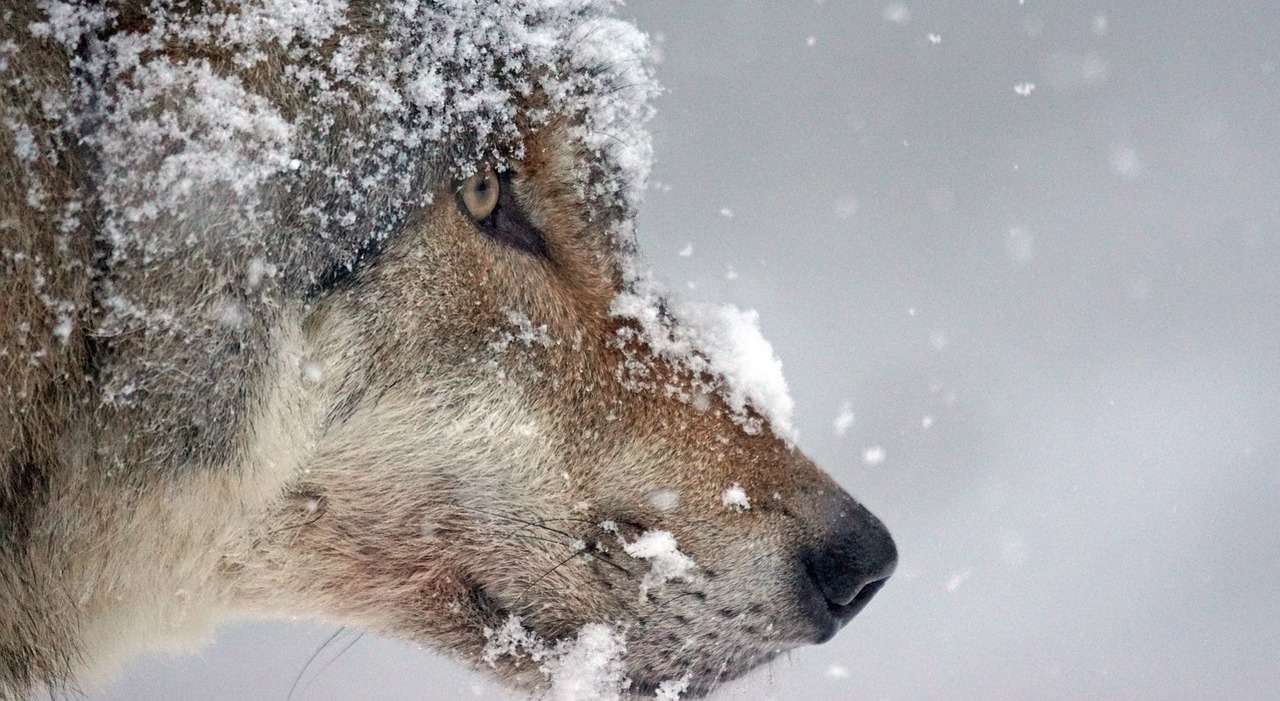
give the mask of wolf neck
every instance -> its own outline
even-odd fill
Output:
[[[28,536],[0,575],[0,701],[25,698],[35,687],[53,690],[112,674],[122,661],[141,648],[186,647],[206,636],[218,622],[249,609],[262,613],[256,602],[238,601],[238,580],[255,567],[254,548],[285,503],[291,486],[303,473],[318,430],[333,405],[335,393],[314,368],[342,360],[317,357],[315,347],[305,341],[299,318],[283,323],[272,343],[274,359],[260,386],[250,390],[252,417],[235,457],[223,465],[178,471],[144,489],[109,468],[110,457],[97,454],[95,441],[86,429],[57,436],[59,460],[68,463],[50,471],[47,498],[32,510]],[[332,367],[332,376],[342,377],[344,367]]]

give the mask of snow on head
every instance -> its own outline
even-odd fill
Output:
[[[639,329],[624,328],[619,331],[620,342],[629,353],[635,353],[629,342],[640,341],[647,345],[653,355],[688,373],[692,377],[693,392],[674,386],[656,388],[648,378],[650,374],[645,360],[632,355],[624,369],[626,381],[635,389],[657,389],[695,404],[702,392],[718,392],[735,419],[748,433],[759,433],[765,420],[778,436],[789,442],[796,438],[791,421],[794,404],[783,376],[781,363],[774,355],[772,347],[760,332],[758,313],[753,310],[741,310],[734,306],[692,302],[669,305],[664,302],[656,284],[636,267],[634,261],[629,271],[631,289],[618,295],[611,306],[614,316],[635,321]]]
[[[200,291],[256,259],[260,269],[240,291],[236,331],[248,333],[280,305],[272,290],[297,289],[354,269],[426,205],[443,184],[488,165],[501,170],[519,164],[527,135],[548,127],[563,130],[579,160],[571,183],[590,206],[628,218],[641,199],[652,155],[646,123],[656,91],[648,37],[612,14],[613,0],[536,0],[513,2],[462,0],[241,0],[201,3],[158,1],[127,4],[130,12],[87,0],[36,0],[43,15],[28,31],[63,45],[71,62],[69,85],[40,87],[41,120],[57,122],[60,140],[83,148],[85,162],[94,164],[90,199],[68,203],[69,213],[92,201],[95,231],[112,273],[103,285],[99,327],[85,332],[159,349],[158,341],[205,349],[226,336],[228,316],[207,307]],[[103,396],[165,392],[166,377],[212,378],[155,351],[155,358],[104,372]],[[48,130],[2,104],[0,130],[15,135],[17,162],[33,167],[35,153],[25,134]],[[160,295],[148,275],[167,268],[185,271],[173,290]],[[212,382],[182,384],[194,399],[235,390]],[[41,208],[45,191],[32,185],[31,207]],[[630,240],[623,222],[617,239]],[[84,225],[68,216],[69,228]]]
[[[334,227],[358,230],[391,226],[430,196],[435,180],[472,173],[482,162],[501,166],[522,155],[523,132],[570,116],[568,128],[599,168],[579,172],[582,194],[633,209],[639,202],[652,156],[646,125],[656,91],[648,38],[631,24],[611,16],[612,0],[549,0],[502,2],[396,0],[348,5],[347,0],[245,0],[202,11],[183,3],[143,3],[139,21],[121,24],[114,13],[76,0],[41,0],[45,20],[31,25],[31,33],[61,42],[73,55],[91,56],[71,94],[53,96],[68,133],[80,136],[103,166],[105,227],[115,249],[134,246],[152,253],[180,247],[189,233],[165,227],[145,238],[132,224],[165,216],[187,219],[212,193],[230,192],[231,201],[209,219],[240,219],[233,228],[249,237],[253,224],[271,225],[272,197],[310,198],[300,225],[317,247],[335,236]],[[203,46],[232,60],[218,63],[204,57]],[[222,235],[195,228],[196,235]]]

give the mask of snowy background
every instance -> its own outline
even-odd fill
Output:
[[[1280,296],[1280,7],[1271,1],[892,3],[634,0],[621,10],[660,40],[664,95],[656,123],[656,182],[641,213],[641,241],[659,275],[684,297],[753,306],[788,373],[802,446],[890,525],[903,555],[899,572],[868,609],[830,644],[798,651],[721,693],[724,699],[1265,699],[1280,688]],[[343,631],[308,664],[333,627],[255,623],[228,627],[200,655],[141,659],[89,701],[289,699],[300,701],[363,699],[431,701],[507,698],[481,677],[418,648]]]

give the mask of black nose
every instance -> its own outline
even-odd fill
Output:
[[[801,561],[809,581],[825,601],[827,622],[818,638],[823,642],[861,611],[894,571],[897,563],[897,552],[895,544],[887,529],[879,519],[844,493],[828,496],[813,515],[818,517],[810,524],[817,542],[802,552]]]

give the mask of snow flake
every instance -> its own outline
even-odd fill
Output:
[[[955,573],[951,575],[946,584],[946,588],[949,593],[954,593],[969,579],[972,573],[971,570],[966,569]]]
[[[58,339],[61,344],[66,345],[68,342],[73,329],[73,319],[69,316],[62,316],[54,327],[53,332],[54,336]]]
[[[554,701],[611,701],[622,698],[619,693],[629,685],[620,660],[626,648],[623,636],[608,625],[593,623],[579,629],[576,640],[558,645],[541,669],[551,680],[552,686],[550,698]]]
[[[548,328],[546,324],[534,324],[524,312],[511,310],[506,313],[507,322],[516,330],[500,332],[496,340],[490,343],[490,349],[497,351],[504,351],[513,343],[518,343],[526,347],[540,346],[549,347],[554,344],[548,333]]]
[[[632,557],[650,561],[650,569],[644,576],[640,585],[640,597],[642,601],[647,599],[648,591],[653,588],[673,579],[684,579],[691,574],[697,565],[691,558],[679,551],[675,538],[670,532],[661,530],[644,531],[635,541],[623,545],[624,552]]]
[[[1008,230],[1005,243],[1006,255],[1009,261],[1015,264],[1024,265],[1031,262],[1035,257],[1035,241],[1033,235],[1024,228],[1016,226]]]
[[[789,394],[780,363],[774,356],[772,347],[760,334],[757,311],[743,311],[732,305],[718,305],[696,302],[669,305],[662,301],[656,285],[648,276],[633,269],[627,273],[632,279],[632,290],[621,293],[614,299],[611,310],[614,315],[636,321],[640,329],[624,328],[619,331],[619,342],[628,353],[628,361],[620,370],[629,386],[637,390],[656,389],[689,402],[699,393],[717,393],[727,404],[733,418],[749,433],[759,433],[767,422],[777,436],[792,442],[795,436],[790,420],[795,405]],[[649,363],[656,359],[663,360],[688,373],[691,386],[670,385],[659,387],[649,382]],[[638,340],[647,345],[649,353],[644,355],[630,344]]]
[[[833,430],[836,436],[844,436],[855,421],[855,416],[848,401],[844,401],[841,405],[838,413],[832,423]]]
[[[680,680],[666,680],[661,682],[658,686],[655,696],[655,701],[678,701],[681,695],[688,690],[691,674],[686,673]]]
[[[739,511],[749,510],[751,507],[749,497],[739,483],[735,483],[723,491],[720,498],[723,506]]]
[[[678,507],[680,502],[680,491],[670,488],[659,488],[651,491],[648,496],[649,503],[655,508],[663,512],[671,511]]]
[[[483,632],[486,642],[481,654],[482,661],[494,667],[501,658],[508,657],[518,661],[525,658],[540,664],[540,670],[551,683],[549,698],[555,701],[618,701],[631,683],[625,676],[621,658],[626,649],[623,634],[608,625],[597,623],[586,624],[579,629],[575,639],[550,643],[525,627],[520,617],[510,615],[499,629],[486,628]]]
[[[883,15],[886,20],[892,23],[900,25],[906,25],[912,20],[912,14],[909,8],[903,3],[896,2],[888,4],[884,9]]]

